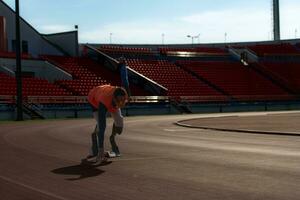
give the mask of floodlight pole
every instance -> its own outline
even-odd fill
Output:
[[[197,38],[198,38],[198,42],[199,42],[200,34],[194,36],[190,35],[187,35],[188,38],[191,38],[192,42],[192,46],[194,43],[194,39]]]
[[[15,77],[16,75],[17,91],[17,121],[23,121],[23,114],[22,103],[23,105],[22,98],[22,77],[21,58],[21,46],[20,25],[19,6],[19,0],[15,0],[15,19],[16,41],[15,45],[16,49],[16,72]]]
[[[192,42],[193,45],[194,43],[194,37],[193,37],[190,35],[186,36],[189,38],[191,38]]]
[[[273,28],[274,40],[276,41],[280,40],[280,9],[279,0],[273,0]]]

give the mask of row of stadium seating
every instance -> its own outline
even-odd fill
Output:
[[[122,57],[136,59],[136,58],[140,58],[142,59],[152,57],[152,59],[157,59],[158,55],[157,52],[153,51],[149,48],[134,48],[130,47],[112,46],[101,46],[98,50],[105,54],[106,54],[113,58],[118,59]]]
[[[151,53],[152,51],[152,49],[150,48],[144,48],[128,47],[115,46],[109,45],[104,45],[100,47],[99,50],[109,52],[114,52],[116,51],[126,53]]]
[[[297,48],[297,47],[291,44],[287,43],[283,43],[279,44],[265,44],[250,46],[248,46],[248,48],[255,52],[258,56],[273,55],[284,55],[295,54],[300,55],[300,51]]]
[[[248,48],[259,56],[261,57],[267,55],[286,55],[293,54],[300,55],[300,49],[299,51],[300,44],[293,45],[289,43],[282,43],[278,44],[266,44],[248,45],[242,46],[240,45],[231,47],[238,48]],[[209,47],[162,47],[158,49],[160,54],[165,55],[166,53],[183,52],[197,53],[218,54],[228,54],[227,48]],[[99,50],[109,54],[122,54],[126,53],[137,54],[146,53],[150,54],[151,53],[156,53],[150,48],[136,48],[117,46],[111,46],[107,45],[105,46],[100,46]]]
[[[30,77],[32,78],[22,78],[22,83],[23,81],[22,88],[24,97],[25,96],[67,96],[71,95],[71,93],[61,88],[56,85],[51,83],[46,80]],[[3,73],[0,73],[0,94],[3,95],[16,95],[16,81],[15,77],[11,77]]]
[[[254,52],[259,56],[274,54],[280,55],[280,54],[284,55],[291,54],[300,54],[300,50],[297,48],[300,48],[300,43],[293,45],[289,43],[282,43],[278,44],[266,44],[250,45],[242,46],[240,45],[231,47],[238,48],[248,48]],[[195,47],[191,48],[183,47],[162,47],[158,49],[161,54],[165,54],[168,52],[199,52],[211,54],[213,53],[218,54],[227,53],[227,50],[223,48],[211,47]],[[147,48],[125,47],[113,45],[102,45],[98,50],[108,53],[128,53],[135,54],[144,53],[148,54],[155,53],[151,48]],[[0,57],[7,58],[15,58],[15,52],[0,51]],[[27,59],[31,58],[30,54],[22,53],[22,58]]]

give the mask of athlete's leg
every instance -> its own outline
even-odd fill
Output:
[[[99,147],[98,146],[98,139],[97,135],[98,131],[98,127],[96,124],[94,131],[91,135],[91,139],[92,143],[91,151],[90,153],[91,157],[97,156]],[[98,115],[98,113],[95,114]]]
[[[97,138],[98,132],[98,110],[94,108],[93,109],[93,118],[95,119],[96,123],[95,129],[94,130],[91,135],[91,147],[90,147],[88,156],[86,158],[87,161],[92,161],[89,159],[95,159],[93,158],[97,156],[99,147],[98,146],[98,136]]]
[[[110,137],[110,141],[112,149],[112,151],[116,153],[117,156],[120,156],[120,152],[115,140],[116,135],[120,135],[123,131],[123,117],[121,113],[121,112],[120,108],[117,112],[111,113],[112,116],[114,120],[113,128],[112,129],[112,133]]]
[[[98,139],[98,149],[97,162],[102,162],[102,161],[104,158],[104,135],[106,127],[106,116],[107,110],[105,106],[101,103],[100,102],[98,109],[98,116],[97,121],[98,131],[97,135]]]

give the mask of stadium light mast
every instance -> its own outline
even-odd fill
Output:
[[[112,43],[112,37],[113,33],[110,33],[110,38],[109,36],[110,42],[111,45]]]
[[[19,0],[15,0],[15,26],[16,34],[15,32],[16,37],[16,41],[15,45],[16,51],[16,73],[17,91],[17,121],[23,121],[23,112],[22,105],[23,107],[22,96],[22,76],[21,57],[21,46],[20,25],[19,6]]]
[[[274,40],[276,41],[280,40],[280,11],[279,0],[273,0],[273,24]]]
[[[192,39],[192,44],[194,44],[194,39],[196,39],[197,37],[199,42],[200,34],[194,36],[190,35],[187,35],[187,37]]]

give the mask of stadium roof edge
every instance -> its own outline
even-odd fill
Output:
[[[285,42],[300,43],[300,38],[298,39],[285,39],[277,41],[264,40],[260,41],[249,41],[241,42],[215,43],[202,43],[196,44],[198,43],[190,44],[192,43],[173,44],[134,44],[116,43],[112,44],[108,43],[80,43],[80,45],[87,45],[85,44],[92,45],[100,45],[119,46],[124,46],[128,47],[133,46],[147,47],[147,46],[151,47],[156,46],[154,47],[162,46],[160,47],[179,46],[213,46],[222,46],[235,45],[261,44],[273,44]]]
[[[79,31],[75,30],[73,31],[60,32],[56,33],[46,34],[40,34],[43,36],[49,36],[60,35],[72,33],[76,33]]]

